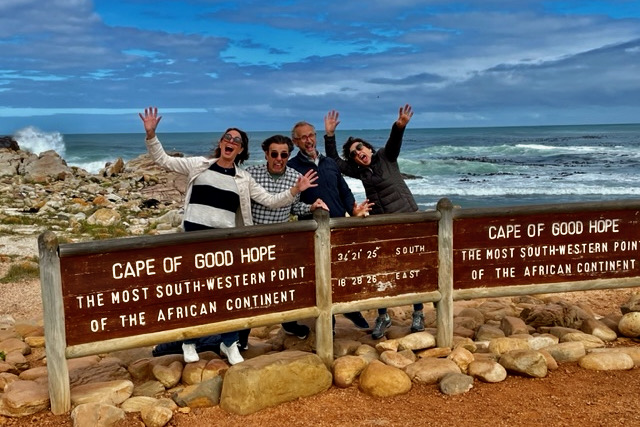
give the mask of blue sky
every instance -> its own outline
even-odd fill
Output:
[[[288,130],[297,120],[307,120],[322,128],[322,118],[330,108],[340,111],[343,129],[386,128],[396,119],[399,106],[409,102],[416,111],[410,127],[459,127],[640,122],[640,1],[421,0],[315,1],[276,0],[268,1],[29,0],[1,0],[0,13],[0,136],[28,126],[65,133],[142,132],[137,112],[149,105],[158,106],[163,117],[159,132],[217,131],[233,125],[249,130]]]

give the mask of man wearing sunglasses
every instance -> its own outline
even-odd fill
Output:
[[[265,154],[266,163],[262,165],[256,165],[245,168],[259,184],[272,194],[276,194],[291,187],[297,180],[300,174],[292,168],[287,168],[287,161],[294,146],[290,138],[283,135],[274,135],[263,141],[262,148]],[[279,208],[272,209],[254,201],[250,204],[254,224],[270,224],[287,222],[297,217],[308,216],[317,208],[329,210],[325,203],[319,198],[311,204],[302,202],[298,193],[292,204]],[[285,333],[296,336],[301,339],[305,339],[309,333],[309,327],[293,321],[284,323],[282,327]],[[248,343],[248,330],[240,331],[240,346],[245,349]]]

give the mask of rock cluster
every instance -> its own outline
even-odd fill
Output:
[[[38,155],[24,151],[0,147],[0,222],[12,225],[30,224],[29,232],[40,232],[48,229],[74,240],[83,240],[101,237],[88,235],[86,230],[92,226],[110,227],[117,226],[122,230],[121,235],[138,235],[150,233],[175,231],[180,224],[180,211],[186,185],[185,176],[166,171],[156,166],[146,154],[125,163],[120,158],[108,164],[96,175],[76,167],[70,167],[55,151],[48,151]],[[13,216],[13,222],[6,219]]]
[[[503,381],[510,375],[540,379],[563,363],[576,363],[584,369],[599,370],[630,370],[640,365],[640,347],[629,345],[637,335],[625,336],[626,331],[640,331],[640,317],[635,310],[598,317],[586,307],[572,305],[556,297],[540,298],[518,297],[455,303],[455,335],[453,348],[436,348],[435,333],[435,309],[425,310],[427,330],[410,334],[410,307],[389,308],[394,322],[383,339],[374,341],[369,333],[357,329],[338,315],[334,345],[335,361],[328,369],[314,353],[315,336],[313,319],[303,320],[313,331],[304,341],[285,334],[279,325],[253,329],[248,350],[243,351],[245,362],[231,366],[214,351],[201,352],[199,362],[184,364],[181,353],[152,357],[150,347],[68,360],[74,425],[112,425],[129,413],[138,413],[145,426],[163,426],[169,422],[176,411],[189,412],[194,408],[218,405],[226,411],[238,414],[249,414],[264,408],[325,391],[333,384],[338,387],[358,387],[363,393],[379,397],[406,394],[415,383],[431,384],[447,395],[466,393],[477,381],[490,384]],[[17,322],[5,317],[0,334],[0,350],[6,357],[0,364],[0,415],[7,417],[27,416],[48,409],[47,371],[43,353],[43,327],[32,322]],[[533,312],[538,312],[536,328],[524,322]],[[545,324],[539,324],[539,318],[551,319]],[[562,319],[554,316],[561,311],[566,314]],[[366,317],[376,316],[373,310]]]

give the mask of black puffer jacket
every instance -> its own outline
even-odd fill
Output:
[[[404,128],[400,128],[394,123],[388,140],[385,147],[375,152],[368,167],[362,167],[351,161],[346,161],[339,156],[336,146],[335,136],[325,136],[325,150],[327,156],[334,159],[344,175],[361,180],[365,189],[366,195],[370,202],[375,203],[370,213],[374,214],[408,212],[418,211],[418,207],[413,196],[402,177],[397,161],[400,151],[404,132]]]

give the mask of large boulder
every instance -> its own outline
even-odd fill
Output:
[[[250,414],[267,407],[275,406],[282,403],[324,392],[332,386],[332,374],[317,355],[300,351],[285,351],[278,353],[270,354],[257,357],[232,366],[225,375],[220,402],[220,407],[229,412],[242,415]]]
[[[23,175],[29,181],[40,183],[45,183],[53,181],[64,181],[66,178],[74,176],[71,168],[67,166],[66,161],[59,156],[55,151],[50,150],[42,153],[35,159],[20,166],[18,172]]]

